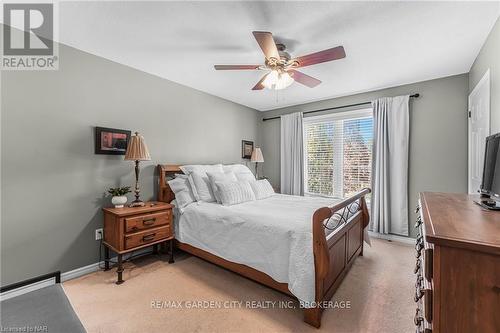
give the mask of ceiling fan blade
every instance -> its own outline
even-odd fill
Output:
[[[256,70],[260,68],[260,65],[214,65],[215,70]]]
[[[293,70],[288,70],[288,73],[291,74],[292,78],[297,82],[306,86],[310,88],[314,88],[315,87],[321,83],[321,81],[315,78],[296,70],[291,69]]]
[[[254,90],[261,90],[265,88],[263,84],[262,83],[269,74],[270,73],[266,74],[259,80],[259,82],[251,89]]]
[[[337,47],[321,51],[293,59],[293,60],[298,62],[297,68],[302,67],[308,66],[316,64],[335,60],[345,58],[346,55],[343,46],[339,46]]]
[[[254,31],[252,32],[263,52],[266,58],[267,59],[274,58],[279,60],[280,58],[276,45],[271,32]]]

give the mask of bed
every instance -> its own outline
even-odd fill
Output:
[[[181,212],[176,211],[175,226],[176,244],[179,249],[218,265],[277,290],[297,298],[304,309],[304,321],[315,327],[321,327],[321,313],[357,257],[363,254],[364,231],[368,223],[369,219],[365,196],[371,192],[368,188],[342,201],[329,198],[304,197],[276,194],[268,198],[227,207],[216,203],[201,202],[192,204]],[[171,202],[176,198],[166,181],[176,173],[182,173],[178,165],[158,165],[159,179],[158,201]]]

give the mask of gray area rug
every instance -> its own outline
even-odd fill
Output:
[[[85,332],[85,330],[69,302],[60,284],[55,285],[21,295],[1,302],[0,305],[0,316],[1,330],[8,332],[38,332],[61,333]]]

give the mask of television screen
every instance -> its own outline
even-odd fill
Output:
[[[500,144],[500,133],[495,135],[489,136],[486,140],[486,144],[483,174],[481,188],[481,192],[489,194],[493,196],[500,197],[500,156],[499,152]]]

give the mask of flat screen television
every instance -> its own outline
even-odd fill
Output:
[[[494,200],[482,200],[481,203],[488,206],[487,208],[500,209],[497,200],[500,200],[500,133],[486,137],[485,153],[483,170],[482,181],[480,191],[483,197],[489,197]]]

